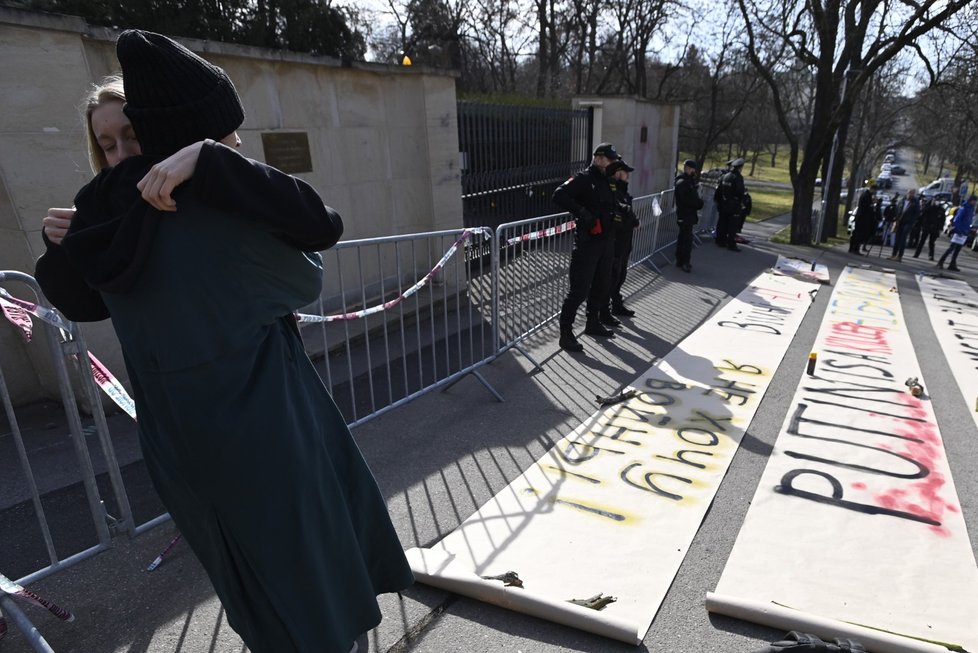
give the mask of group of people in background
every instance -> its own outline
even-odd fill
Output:
[[[621,290],[625,280],[634,231],[639,225],[628,189],[628,175],[634,169],[623,161],[612,143],[602,143],[593,150],[591,165],[562,184],[553,193],[553,202],[575,217],[574,243],[569,268],[569,288],[559,315],[559,346],[564,350],[577,353],[585,350],[572,329],[580,304],[587,302],[584,334],[604,338],[614,338],[613,328],[621,325],[620,316],[632,317],[636,314],[625,306]],[[736,239],[751,208],[751,199],[742,177],[743,157],[729,161],[727,169],[719,180],[714,196],[719,215],[715,239],[716,245],[740,252]],[[692,272],[691,256],[694,228],[698,221],[698,212],[705,205],[699,191],[698,166],[696,160],[686,159],[674,182],[674,196],[677,225],[676,266],[688,273]]]
[[[909,189],[902,200],[897,193],[884,207],[884,198],[876,196],[876,187],[872,184],[859,195],[849,246],[849,254],[864,255],[870,250],[873,240],[879,235],[881,249],[892,244],[892,250],[888,260],[901,262],[908,247],[914,249],[913,258],[919,258],[926,243],[928,249],[929,260],[934,261],[936,242],[945,225],[946,215],[942,204],[933,196],[919,198],[915,189]],[[949,259],[948,270],[959,271],[956,262],[961,248],[967,240],[974,218],[974,208],[977,197],[972,195],[962,197],[961,205],[952,209],[951,244],[937,262],[937,267],[944,268],[944,261]]]

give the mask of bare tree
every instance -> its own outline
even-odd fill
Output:
[[[971,0],[827,0],[799,3],[789,0],[737,0],[743,19],[750,59],[771,90],[773,103],[790,148],[789,168],[794,190],[791,230],[791,243],[806,244],[812,241],[812,213],[814,181],[830,151],[834,135],[846,119],[866,83],[880,68],[906,48],[916,47],[919,39],[967,6]],[[786,104],[786,89],[780,84],[778,72],[799,65],[812,72],[815,81],[811,120],[804,133],[794,129]]]

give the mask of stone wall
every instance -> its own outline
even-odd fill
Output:
[[[573,104],[575,108],[589,106],[594,108],[594,144],[601,142],[612,142],[625,161],[636,169],[629,182],[629,192],[636,197],[658,192],[673,187],[678,153],[679,105],[659,103],[628,97],[581,96],[574,98]]]

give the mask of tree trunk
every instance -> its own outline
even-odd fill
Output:
[[[547,89],[547,77],[549,70],[549,64],[550,58],[548,50],[548,44],[546,0],[537,0],[538,34],[538,69],[536,93],[537,97],[544,97]]]
[[[823,242],[838,235],[838,223],[839,191],[845,166],[845,154],[852,111],[850,109],[842,114],[842,123],[838,129],[835,159],[833,163],[833,170],[828,171],[828,176],[823,178],[823,183],[831,184],[825,188],[827,193],[826,213],[829,218],[823,225]]]

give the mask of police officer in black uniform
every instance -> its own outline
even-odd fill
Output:
[[[679,230],[678,234],[676,252],[676,265],[686,272],[691,272],[691,255],[693,240],[693,229],[698,220],[698,210],[703,208],[704,202],[699,193],[699,187],[697,181],[697,161],[690,159],[684,161],[682,173],[676,177],[674,185],[674,198],[676,209],[676,216]]]
[[[721,178],[715,194],[719,215],[716,230],[716,242],[718,246],[725,247],[732,251],[741,251],[737,245],[735,238],[742,225],[746,194],[746,190],[741,170],[745,162],[744,158],[738,158],[728,162],[729,170]]]
[[[621,158],[612,144],[602,143],[595,148],[591,165],[568,180],[556,189],[553,195],[553,202],[576,217],[575,239],[569,269],[569,290],[562,306],[559,319],[560,329],[559,347],[572,352],[580,352],[584,349],[573,333],[573,324],[578,308],[587,300],[585,334],[611,338],[614,333],[600,322],[600,311],[608,296],[614,250],[614,234],[613,219],[617,204],[606,174],[608,165]]]
[[[628,176],[634,169],[621,158],[609,164],[606,171],[610,186],[616,198],[617,206],[613,219],[614,227],[614,251],[610,287],[610,297],[603,305],[599,316],[601,323],[607,326],[618,326],[622,323],[615,316],[633,317],[636,313],[625,306],[621,290],[627,275],[628,263],[633,244],[633,232],[638,226],[638,219],[633,209],[633,199],[628,190]]]

